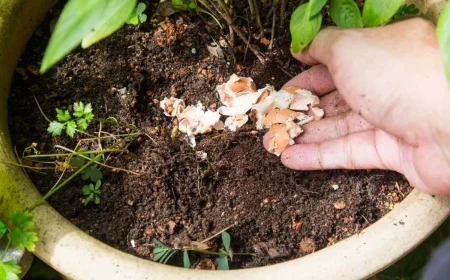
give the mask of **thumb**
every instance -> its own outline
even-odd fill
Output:
[[[294,57],[301,62],[310,65],[323,64],[328,65],[330,61],[331,53],[334,48],[334,46],[338,40],[346,30],[336,27],[326,27],[325,29],[321,30],[308,47],[298,53],[294,53],[291,48],[291,51]]]

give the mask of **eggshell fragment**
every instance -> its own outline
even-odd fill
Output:
[[[164,114],[167,116],[174,117],[182,113],[185,107],[185,104],[183,100],[172,97],[170,99],[166,98],[164,98],[164,100],[160,102],[160,108],[164,109]]]
[[[271,127],[273,124],[280,123],[284,123],[289,120],[293,120],[300,116],[301,112],[296,112],[289,109],[279,109],[277,108],[272,110],[265,116],[264,121],[264,126],[267,128]]]
[[[244,114],[248,112],[252,107],[252,105],[256,103],[258,99],[263,92],[261,89],[260,91],[246,94],[235,98],[235,99],[232,106],[224,106],[220,107],[217,111],[221,114],[227,116],[232,116],[240,114]]]
[[[280,156],[282,152],[286,150],[286,148],[294,144],[295,143],[293,139],[299,135],[303,131],[300,126],[292,121],[287,121],[286,123],[280,124],[274,124],[269,130],[269,139],[270,137],[269,146],[269,152],[274,154]]]
[[[216,88],[219,94],[220,99],[223,104],[228,107],[232,106],[236,98],[242,95],[255,92],[257,87],[251,78],[238,77],[237,75],[233,74],[227,83],[219,85]]]
[[[306,90],[296,87],[290,87],[285,89],[285,90],[289,92],[293,92],[295,96],[289,106],[289,108],[293,110],[305,111],[309,110],[308,105],[311,105],[311,107],[315,107],[319,105],[320,100],[318,96],[312,94],[310,91]]]
[[[324,115],[324,110],[320,108],[314,107],[310,109],[312,110],[311,111],[314,116],[314,120],[317,120],[315,121],[322,119]]]
[[[241,114],[237,115],[228,117],[225,121],[225,127],[226,127],[231,131],[237,131],[237,129],[241,127],[247,123],[249,118],[247,114]]]

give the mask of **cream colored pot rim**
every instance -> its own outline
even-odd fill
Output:
[[[360,233],[329,247],[302,258],[270,266],[258,268],[226,271],[201,271],[167,266],[135,257],[112,248],[89,236],[74,226],[48,205],[41,206],[34,211],[36,226],[40,238],[35,254],[67,277],[74,279],[203,279],[283,279],[360,279],[366,278],[385,268],[406,254],[432,233],[446,218],[450,212],[450,198],[434,197],[415,190],[390,213]],[[6,118],[7,98],[13,70],[28,38],[44,14],[51,6],[53,0],[0,0],[0,217],[12,210],[23,208],[31,204],[40,195],[21,170],[2,163],[15,160],[9,137]],[[445,1],[415,1],[416,5],[430,18],[435,18]]]

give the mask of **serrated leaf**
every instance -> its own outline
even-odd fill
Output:
[[[147,18],[147,15],[145,14],[141,14],[140,16],[139,14],[139,19],[140,23],[142,23],[146,22]]]
[[[231,237],[229,233],[227,232],[222,232],[222,241],[227,252],[230,251]]]
[[[76,123],[73,121],[69,121],[65,124],[67,124],[66,129],[66,134],[72,138],[73,138],[77,127]]]
[[[69,0],[65,6],[56,24],[43,58],[42,65],[40,71],[44,73],[74,49],[81,43],[84,36],[91,31],[101,17],[108,2],[108,0],[100,0],[96,1],[88,0]]]
[[[331,0],[330,7],[330,15],[333,21],[337,26],[345,28],[362,28],[363,26],[361,14],[359,9],[354,0]]]
[[[8,218],[12,226],[12,230],[8,232],[8,239],[11,241],[12,245],[21,250],[26,249],[31,252],[35,250],[35,243],[38,239],[36,232],[34,232],[34,228],[33,215],[27,212],[15,211],[10,214]]]
[[[309,2],[298,7],[291,16],[290,29],[292,40],[292,50],[296,53],[302,50],[312,41],[319,31],[321,26],[322,21],[322,17],[321,12],[309,19],[307,15],[307,9]]]
[[[146,8],[146,7],[145,3],[141,2],[137,5],[136,10],[136,14],[140,14],[144,12]]]
[[[217,268],[217,270],[229,270],[229,268],[228,259],[225,257],[219,256],[221,257],[216,258]]]
[[[87,48],[101,40],[109,36],[116,31],[121,28],[128,18],[133,11],[136,4],[137,0],[109,0],[106,8],[102,16],[99,21],[95,26],[93,30],[84,36],[82,43],[82,48]]]
[[[65,126],[65,124],[57,122],[58,121],[52,121],[49,125],[47,131],[52,134],[52,136],[62,135],[61,134]]]
[[[450,25],[450,1],[445,6],[441,14],[438,19],[437,26],[437,33],[438,41],[441,52],[448,81],[450,82]]]
[[[74,116],[78,117],[82,117],[84,114],[84,109],[85,107],[83,102],[75,102],[73,106],[74,114],[73,112]]]
[[[135,16],[133,17],[129,20],[130,24],[135,25],[139,24],[139,21],[138,16]]]
[[[56,110],[57,114],[57,117],[58,121],[63,122],[67,121],[71,118],[70,113],[66,110],[64,111],[57,108]]]
[[[382,25],[388,23],[391,19],[396,13],[401,6],[405,0],[366,0],[364,4],[363,11],[363,16],[362,16],[364,27],[374,27]]]
[[[6,225],[0,221],[0,240],[5,233],[6,233],[7,229]]]
[[[21,269],[14,260],[9,260],[11,261],[3,262],[0,261],[0,279],[3,280],[17,280],[21,279],[17,276],[21,273]]]
[[[78,119],[77,121],[77,125],[80,131],[85,131],[87,129],[88,125],[87,120],[83,118],[84,119]]]
[[[191,265],[188,252],[186,249],[183,253],[183,262],[184,268],[190,268],[191,266]]]
[[[310,0],[308,11],[308,16],[310,20],[313,16],[314,16],[320,12],[325,5],[327,1],[328,0]]]

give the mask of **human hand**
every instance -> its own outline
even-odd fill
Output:
[[[342,29],[331,27],[322,30],[307,49],[294,55],[296,59],[314,66],[291,80],[284,86],[296,86],[310,90],[321,97],[321,106],[324,110],[326,118],[303,126],[304,132],[296,140],[297,144],[290,147],[282,154],[281,159],[285,166],[298,170],[345,169],[388,169],[403,173],[412,185],[428,193],[450,195],[450,93],[437,43],[435,27],[431,22],[419,18],[397,22],[383,27],[360,29]],[[265,147],[269,140],[266,134]]]

